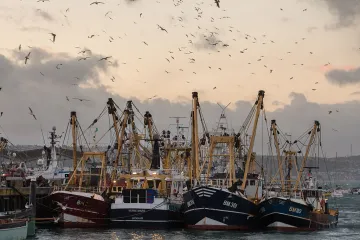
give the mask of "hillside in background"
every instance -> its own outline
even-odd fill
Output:
[[[360,156],[353,156],[351,157],[347,157],[327,158],[326,160],[322,158],[320,159],[309,158],[306,165],[308,167],[318,167],[318,169],[313,169],[312,172],[314,173],[318,172],[320,176],[319,177],[320,180],[328,183],[330,178],[332,182],[343,181],[350,181],[359,180],[360,185]],[[256,157],[258,164],[261,164],[262,160],[264,167],[268,172],[273,173],[277,170],[277,161],[275,156],[264,156],[263,159],[260,155]],[[297,158],[298,165],[301,165],[302,158]]]
[[[329,182],[329,176],[332,182],[345,181],[351,181],[358,180],[360,186],[360,156],[352,156],[350,157],[343,157],[323,159],[319,159],[309,158],[307,166],[312,167],[320,167],[312,171],[315,172],[319,171],[320,181]],[[27,146],[12,146],[7,150],[0,153],[0,162],[9,162],[9,154],[16,153],[15,161],[25,161],[31,167],[35,167],[37,159],[41,158],[43,149],[42,146],[29,145]],[[277,169],[277,161],[275,156],[263,156],[256,155],[256,160],[259,167],[263,161],[264,169],[273,174]],[[72,162],[72,149],[70,148],[57,149],[57,154],[61,153],[61,157],[58,157],[59,160],[65,160],[64,165],[67,166],[71,166]],[[298,165],[300,165],[302,158],[298,158]],[[76,154],[80,159],[81,155],[80,151]]]

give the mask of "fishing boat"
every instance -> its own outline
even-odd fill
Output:
[[[73,147],[73,171],[69,180],[64,188],[60,187],[55,187],[53,192],[48,197],[52,202],[56,204],[57,214],[55,218],[58,225],[67,228],[80,228],[103,227],[108,226],[108,216],[110,204],[107,200],[104,194],[108,186],[108,176],[106,173],[106,152],[97,152],[93,151],[89,152],[84,152],[79,162],[77,158],[77,129],[79,128],[79,124],[77,120],[76,112],[71,112],[70,117],[70,122],[72,127]],[[101,163],[101,167],[93,169],[85,164],[91,159],[92,159]]]
[[[252,151],[254,146],[258,118],[263,106],[264,91],[259,91],[258,97],[251,114],[255,114],[254,126],[249,148],[245,157],[243,178],[241,181],[239,174],[236,174],[235,159],[235,149],[238,151],[241,146],[240,139],[241,133],[235,135],[225,134],[218,136],[208,134],[203,122],[202,123],[205,133],[199,144],[198,133],[198,125],[197,118],[199,113],[202,121],[203,117],[200,108],[197,91],[193,93],[192,130],[192,160],[189,167],[191,171],[190,180],[187,184],[187,188],[183,195],[184,201],[184,213],[185,223],[188,228],[207,230],[246,230],[252,228],[254,218],[256,214],[257,207],[256,202],[262,196],[262,185],[263,179],[261,175],[257,174],[250,170],[253,166],[255,155]],[[205,144],[207,139],[210,144],[208,154],[209,160],[201,165],[207,164],[207,172],[204,177],[199,162],[199,152]],[[230,159],[225,168],[225,173],[212,173],[213,165],[213,156],[224,156],[218,160]],[[219,145],[228,149],[217,154],[214,154],[214,150]]]
[[[311,146],[321,146],[321,144],[314,144],[320,129],[320,123],[316,120],[312,129],[308,133],[310,137],[309,143],[306,148],[306,151],[300,166],[297,177],[295,183],[291,178],[292,167],[296,165],[294,159],[299,152],[294,152],[291,148],[292,144],[296,144],[297,140],[293,142],[287,140],[285,143],[289,145],[289,149],[285,151],[285,159],[281,159],[279,143],[277,136],[279,132],[275,119],[273,120],[271,130],[274,137],[274,143],[277,150],[278,168],[277,174],[280,174],[280,182],[281,190],[274,196],[264,195],[264,197],[260,202],[258,208],[258,214],[257,219],[258,227],[262,228],[285,231],[312,230],[335,227],[338,222],[338,210],[329,209],[328,201],[325,196],[326,191],[318,186],[316,178],[312,176],[311,169],[315,167],[305,167],[311,148]],[[304,178],[303,173],[306,168],[310,169]],[[283,166],[286,166],[287,174],[284,174]],[[275,176],[271,181],[270,185],[275,181]]]
[[[161,168],[159,136],[154,134],[153,152],[151,166],[149,170],[144,170],[139,172],[133,171],[131,175],[123,175],[127,184],[126,188],[122,190],[121,194],[118,194],[111,205],[110,214],[110,226],[116,228],[164,228],[166,229],[183,227],[183,221],[181,209],[182,203],[177,197],[180,196],[183,188],[182,183],[186,182],[181,176],[177,178],[168,174],[164,174],[164,172]]]
[[[106,151],[102,152],[98,152],[92,151],[83,153],[82,159],[78,162],[76,157],[77,133],[78,124],[75,111],[71,113],[71,119],[73,142],[73,167],[74,169],[68,184],[64,189],[54,191],[51,195],[52,201],[56,202],[60,208],[59,221],[60,225],[66,227],[104,227],[110,225],[110,209],[115,196],[119,193],[126,193],[130,191],[122,190],[131,183],[126,184],[123,177],[129,174],[139,163],[137,160],[141,157],[140,148],[140,142],[142,136],[136,133],[135,118],[132,101],[128,101],[126,107],[121,116],[116,112],[120,109],[110,97],[107,102],[107,109],[113,120],[113,128],[115,132],[115,140],[114,144],[109,145]],[[151,114],[147,112],[144,117],[147,122],[147,126],[151,129],[152,120]],[[95,168],[91,167],[87,163],[91,159],[93,163],[101,161],[101,166]],[[95,119],[88,129],[98,121],[100,119]],[[148,152],[144,148],[143,153],[146,157]],[[126,202],[128,198],[125,196],[124,201]],[[152,136],[152,130],[148,131]],[[120,197],[114,204],[120,201]],[[96,162],[95,158],[101,160]],[[113,166],[109,166],[111,162]]]
[[[60,226],[68,228],[83,228],[102,227],[106,227],[108,224],[108,217],[109,203],[100,195],[95,193],[91,193],[76,191],[77,192],[65,191],[56,191],[51,194],[51,199],[61,208],[60,213],[57,217],[57,221]]]
[[[68,167],[60,166],[59,162],[57,157],[56,144],[61,136],[56,135],[56,129],[55,125],[50,133],[50,140],[51,147],[44,146],[44,150],[42,152],[42,157],[37,160],[37,168],[33,169],[27,169],[25,164],[24,168],[26,173],[26,179],[29,180],[34,178],[38,180],[41,178],[45,184],[50,185],[59,185],[66,184],[66,180],[68,180],[70,175],[70,168]]]
[[[360,188],[358,187],[356,188],[352,188],[350,192],[351,194],[355,194],[356,195],[360,194]]]
[[[21,219],[17,220],[11,219],[0,219],[0,239],[3,240],[24,240],[27,238],[28,224],[28,220],[26,219]]]
[[[336,189],[331,192],[331,197],[340,198],[344,196],[343,191],[338,189]]]

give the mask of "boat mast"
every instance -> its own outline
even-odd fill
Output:
[[[137,140],[139,137],[137,133],[136,125],[135,124],[134,117],[133,104],[131,100],[130,100],[128,101],[127,102],[127,109],[129,112],[129,113],[128,117],[130,121],[128,121],[129,125],[131,123],[132,134],[131,137],[131,144],[129,145],[128,156],[128,170],[130,173],[131,169],[131,164],[133,157],[134,146],[136,146],[136,148],[135,152],[137,151],[139,146],[134,144],[135,142],[136,144]],[[132,166],[135,166],[137,161],[136,160],[138,159],[136,159],[133,161],[134,165]],[[135,158],[136,158],[136,154],[135,153]]]
[[[74,111],[72,111],[70,115],[71,117],[71,122],[70,122],[72,127],[72,131],[73,147],[73,165],[74,179],[74,183],[76,183],[77,179],[76,168],[77,170],[77,123],[76,125],[77,119],[76,112]]]
[[[258,100],[256,101],[257,107],[256,113],[254,121],[254,125],[252,131],[252,135],[251,137],[249,149],[247,153],[247,158],[245,166],[244,174],[241,189],[243,191],[245,190],[247,178],[247,174],[248,174],[253,150],[255,139],[257,127],[260,112],[263,108],[263,100],[265,92],[266,91],[260,90],[258,93]]]
[[[123,143],[123,139],[126,126],[127,126],[127,122],[129,114],[129,113],[128,109],[124,110],[124,115],[123,119],[121,123],[121,129],[119,132],[118,124],[118,120],[119,120],[116,114],[116,108],[114,102],[112,98],[109,98],[107,103],[108,107],[108,113],[112,115],[113,120],[113,124],[115,131],[117,139],[117,149],[116,158],[114,162],[114,169],[112,175],[112,180],[113,182],[116,178],[118,165],[119,165],[119,159],[121,152]]]
[[[278,132],[277,127],[276,120],[271,120],[271,127],[273,134],[274,139],[274,143],[276,148],[277,155],[278,165],[280,176],[281,186],[281,190],[284,191],[284,178],[282,166],[282,161],[280,153],[279,143],[278,138]]]
[[[197,112],[199,103],[198,100],[198,92],[193,92],[192,95],[193,101],[192,120],[192,169],[191,167],[192,173],[192,178],[196,180],[200,179],[199,178],[199,148],[198,127]]]
[[[310,149],[313,143],[317,132],[320,131],[320,125],[319,121],[315,121],[311,132],[309,132],[309,134],[311,133],[310,139],[306,149],[306,152],[300,167],[297,178],[294,188],[295,192],[298,189],[302,175],[303,171],[304,168],[310,151]]]
[[[152,116],[149,111],[146,111],[145,115],[144,116],[144,123],[145,127],[147,125],[148,127],[149,137],[152,148],[153,146],[153,121]]]
[[[179,141],[180,137],[179,138],[180,133],[180,131],[179,133],[180,128],[184,128],[180,126],[183,125],[179,123],[179,120],[182,118],[187,118],[185,117],[181,117],[175,116],[177,117],[170,117],[168,118],[172,118],[176,119],[176,125],[175,123],[176,127],[177,136],[176,134],[177,138],[176,139],[177,146],[179,145]],[[170,125],[172,125],[171,123]]]

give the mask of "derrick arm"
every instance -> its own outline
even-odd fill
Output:
[[[315,121],[311,133],[310,139],[308,144],[306,150],[305,154],[300,167],[297,178],[294,188],[295,191],[298,190],[298,189],[302,175],[303,171],[304,168],[310,151],[310,149],[314,141],[316,134],[319,129],[320,123],[317,121]]]
[[[247,176],[247,175],[249,171],[250,163],[252,155],[252,153],[255,141],[255,137],[257,128],[258,121],[261,109],[263,109],[263,100],[265,92],[262,90],[260,90],[258,94],[258,98],[257,103],[256,113],[254,121],[254,125],[252,131],[252,135],[251,137],[249,149],[247,154],[247,158],[245,166],[243,181],[241,186],[241,190],[244,191],[246,186]]]
[[[276,120],[272,120],[271,122],[273,135],[274,139],[274,143],[276,148],[278,164],[279,171],[281,184],[281,189],[283,192],[285,188],[284,183],[284,176],[282,166],[282,162],[279,145],[278,136],[278,132],[277,127]]]
[[[192,93],[193,101],[193,108],[192,115],[193,113],[192,120],[193,118],[192,125],[192,168],[193,175],[192,173],[193,179],[199,180],[199,146],[198,127],[198,118],[197,120],[198,114],[198,108],[199,104],[198,99],[198,95],[197,91]]]
[[[119,120],[116,114],[116,108],[114,102],[110,97],[107,102],[108,106],[108,113],[112,115],[113,121],[113,125],[115,130],[117,141],[117,152],[116,157],[114,163],[114,169],[112,175],[112,181],[116,178],[116,174],[117,168],[119,164],[119,159],[120,157],[123,144],[123,140],[129,114],[129,110],[124,110],[124,116],[121,123],[121,128],[119,131],[118,122]]]
[[[74,183],[78,182],[77,181],[77,176],[76,172],[78,162],[77,164],[77,119],[76,112],[71,112],[71,118],[70,122],[72,127],[72,131],[73,147],[73,167]]]

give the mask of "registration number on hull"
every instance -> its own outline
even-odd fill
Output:
[[[302,212],[302,209],[291,207],[289,208],[289,212],[293,212],[299,214]]]
[[[229,207],[233,208],[237,208],[237,203],[232,202],[225,200],[223,203],[223,205]]]

